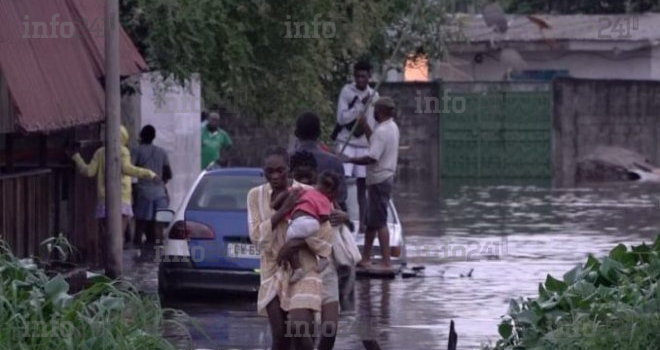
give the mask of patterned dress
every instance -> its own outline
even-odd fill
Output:
[[[322,295],[322,280],[316,271],[317,261],[315,255],[330,257],[332,250],[332,229],[329,222],[324,223],[318,233],[306,239],[306,243],[314,253],[307,249],[300,249],[300,259],[305,275],[301,280],[293,284],[288,283],[289,270],[285,267],[279,267],[276,262],[277,254],[286,241],[287,221],[281,221],[273,230],[270,219],[276,212],[270,208],[272,191],[271,185],[267,183],[250,190],[248,194],[248,216],[249,232],[251,241],[259,246],[261,253],[261,282],[259,291],[257,308],[260,315],[267,315],[266,307],[275,297],[279,297],[281,308],[285,311],[297,309],[310,309],[316,311],[321,311]],[[292,187],[311,188],[306,185],[294,181]]]

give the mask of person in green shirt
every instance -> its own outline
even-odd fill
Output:
[[[201,135],[201,167],[203,171],[212,165],[227,165],[227,158],[221,158],[223,149],[228,150],[232,147],[233,143],[228,133],[219,127],[220,115],[216,112],[210,113],[206,124],[202,126]]]

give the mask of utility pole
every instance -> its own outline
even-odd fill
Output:
[[[123,239],[121,209],[121,180],[120,155],[120,64],[118,32],[119,22],[119,0],[106,0],[105,49],[105,101],[106,121],[105,168],[106,222],[105,237],[101,237],[105,245],[105,271],[107,276],[113,279],[121,277],[122,271],[122,263]]]

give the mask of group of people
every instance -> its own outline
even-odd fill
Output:
[[[167,153],[164,149],[153,144],[156,134],[155,128],[151,125],[147,125],[142,128],[140,135],[139,145],[132,150],[128,149],[129,133],[123,125],[120,129],[121,202],[122,230],[125,234],[125,246],[132,242],[139,245],[144,243],[154,245],[163,239],[163,227],[155,222],[155,214],[157,210],[169,208],[169,197],[165,184],[172,179],[172,171]],[[86,177],[97,177],[97,186],[98,202],[95,213],[98,220],[101,236],[105,235],[106,210],[105,205],[105,147],[99,147],[88,164],[77,150],[68,150],[71,157],[80,173]],[[135,230],[132,238],[128,229],[129,222],[133,217],[136,221]],[[133,185],[132,178],[138,178],[137,182]],[[146,241],[142,240],[146,235]]]
[[[257,305],[259,314],[268,316],[272,335],[272,349],[314,349],[315,336],[320,336],[318,349],[333,349],[335,340],[340,303],[339,296],[339,274],[333,256],[333,239],[346,226],[352,225],[346,209],[347,186],[345,177],[357,177],[359,193],[360,223],[366,231],[364,252],[358,266],[367,269],[390,270],[389,233],[387,229],[387,214],[398,157],[399,131],[394,121],[395,105],[391,98],[378,96],[368,85],[371,70],[367,63],[359,63],[354,66],[355,83],[345,86],[339,97],[336,129],[337,149],[342,152],[332,153],[322,149],[318,140],[321,135],[320,118],[309,112],[297,117],[295,134],[299,142],[291,154],[283,147],[270,147],[263,156],[263,170],[267,183],[250,190],[247,198],[250,241],[259,246],[261,257],[261,281]],[[383,260],[379,265],[370,264],[370,254],[376,234],[379,238]],[[316,312],[321,314],[320,329],[313,321]]]
[[[363,269],[391,270],[387,215],[398,158],[399,130],[393,119],[396,107],[391,97],[381,97],[369,85],[371,66],[361,61],[354,66],[354,83],[345,85],[340,94],[337,109],[337,125],[332,137],[337,142],[335,153],[320,143],[321,123],[318,116],[310,112],[298,116],[295,132],[298,142],[292,153],[281,147],[268,148],[263,158],[263,167],[266,183],[250,190],[247,197],[249,233],[251,241],[259,246],[261,257],[261,282],[258,298],[258,312],[269,317],[273,343],[272,349],[314,349],[314,335],[322,334],[318,349],[330,349],[334,347],[340,304],[342,308],[351,308],[353,274],[340,271],[333,257],[333,241],[345,225],[354,231],[353,225],[347,213],[347,176],[356,178],[360,217],[358,229],[366,234],[362,261],[356,264]],[[166,150],[152,144],[156,136],[156,129],[148,124],[140,131],[140,145],[130,151],[128,147],[128,131],[122,126],[120,131],[121,197],[122,224],[125,233],[131,216],[137,219],[135,237],[126,237],[126,242],[142,243],[142,234],[146,234],[148,243],[155,243],[162,238],[162,228],[154,222],[156,210],[169,207],[166,184],[173,176]],[[202,126],[202,170],[216,166],[228,166],[228,160],[222,153],[232,147],[232,139],[219,125],[220,115],[213,111]],[[69,152],[80,173],[89,177],[97,176],[98,198],[96,213],[102,235],[105,228],[105,146],[97,150],[88,164],[75,149]],[[376,234],[380,242],[382,261],[376,265],[371,265],[370,256]],[[340,279],[346,279],[351,289],[343,292],[348,300],[340,300]],[[314,312],[321,312],[322,329],[313,328]],[[291,336],[291,331],[299,325],[308,331]],[[131,177],[138,178],[134,192]]]

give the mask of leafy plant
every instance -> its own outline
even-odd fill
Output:
[[[509,309],[498,329],[501,338],[492,349],[500,350],[545,349],[652,349],[660,342],[660,336],[650,331],[660,323],[660,289],[657,284],[660,277],[660,235],[655,241],[651,246],[644,244],[628,248],[621,244],[612,249],[608,256],[598,259],[590,255],[585,264],[579,264],[565,274],[561,280],[548,275],[544,283],[539,284],[539,295],[535,298],[511,300]],[[610,347],[613,343],[621,346]]]
[[[158,299],[153,296],[145,296],[138,293],[134,287],[124,281],[112,281],[102,276],[96,277],[91,281],[91,286],[76,294],[69,294],[69,286],[60,273],[51,278],[30,259],[18,259],[11,254],[4,243],[0,241],[0,273],[0,349],[38,350],[43,349],[88,349],[127,350],[131,349],[172,350],[177,349],[162,336],[165,327],[176,327],[188,333],[188,324],[194,324],[180,312],[173,310],[161,309]],[[167,312],[176,314],[178,319],[169,319],[164,316]]]
[[[150,68],[183,83],[197,72],[202,78],[202,94],[207,108],[212,104],[235,107],[240,115],[254,117],[264,124],[286,125],[292,122],[297,114],[305,110],[311,110],[326,118],[328,127],[334,126],[334,111],[340,88],[351,79],[351,64],[360,59],[370,59],[378,74],[380,65],[387,64],[400,67],[409,55],[437,58],[445,54],[446,42],[454,34],[447,31],[445,24],[453,20],[446,15],[446,2],[430,0],[338,1],[312,0],[303,1],[285,0],[201,0],[197,1],[175,0],[122,0],[122,24],[147,60]],[[395,49],[403,31],[408,31],[406,40],[398,49],[395,62],[385,62]],[[422,9],[411,27],[405,25],[413,10],[420,3]],[[286,31],[297,31],[300,22],[300,31],[308,30],[309,38],[297,38]],[[334,28],[332,35],[323,32],[323,25]],[[315,35],[313,23],[320,22]]]
[[[58,261],[68,261],[69,258],[76,250],[66,237],[60,232],[57,237],[51,237],[41,242],[40,246],[45,246],[47,250],[48,254],[48,261],[49,263],[53,255],[53,252],[57,252],[59,257]]]

